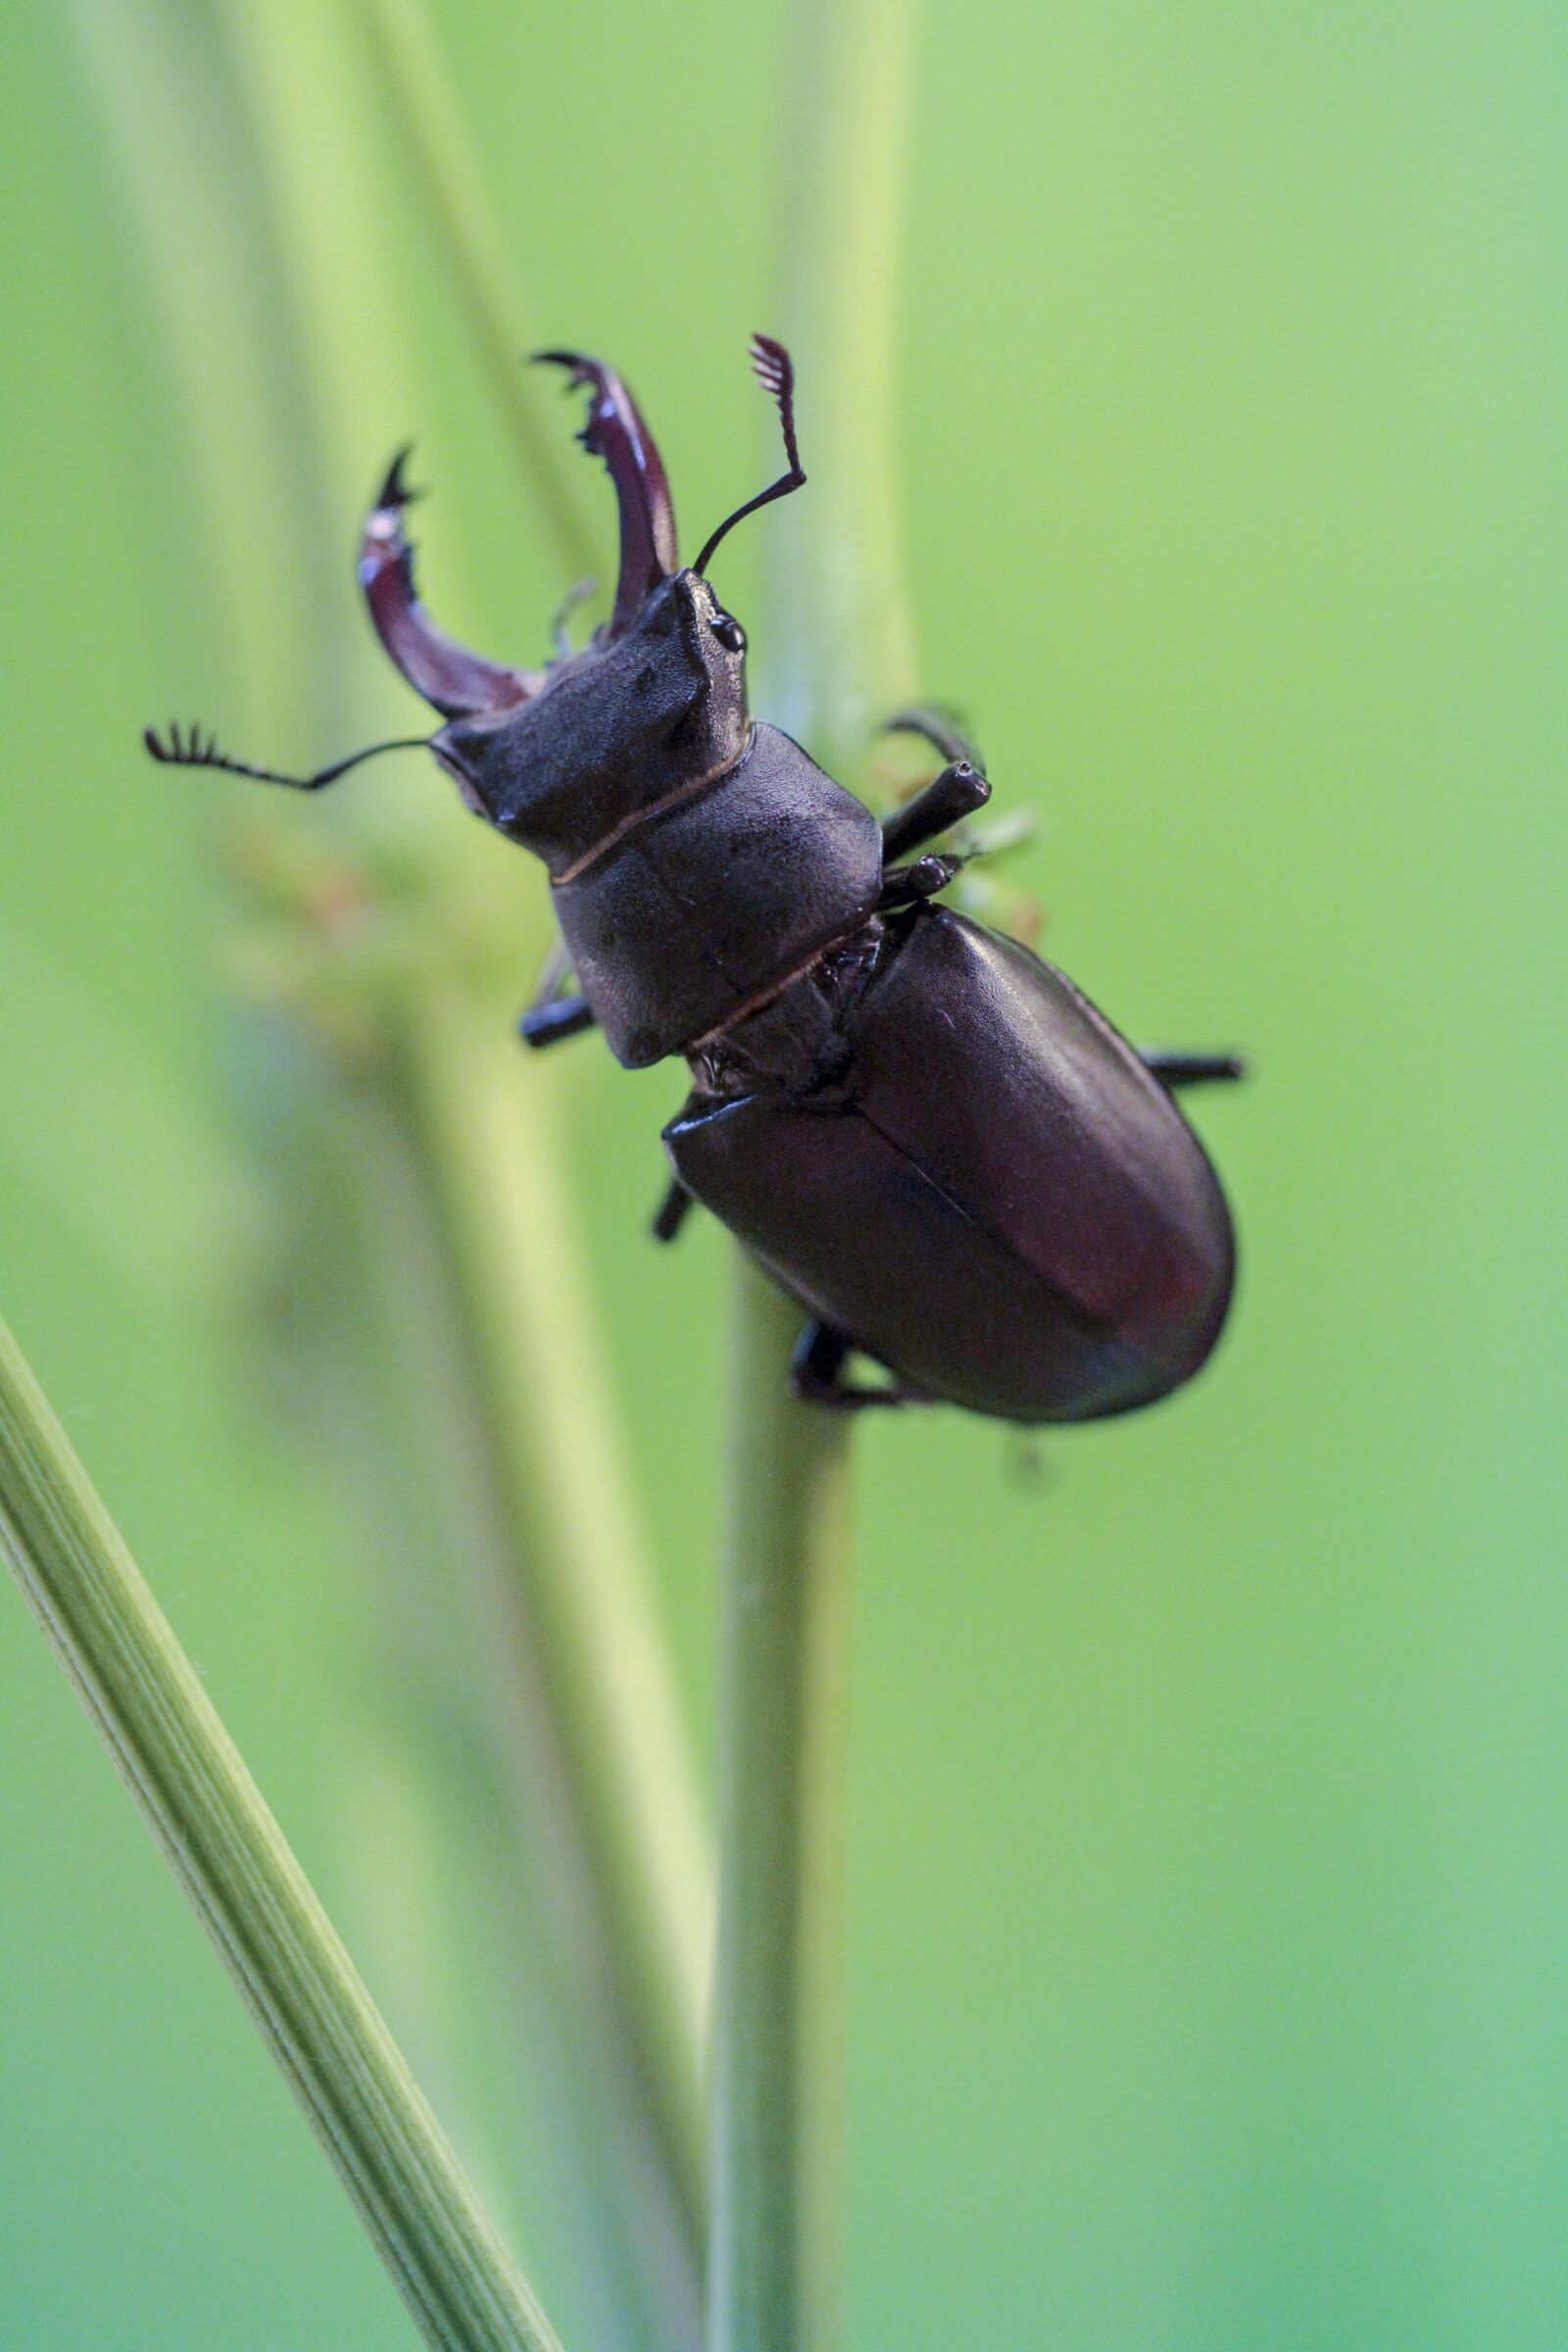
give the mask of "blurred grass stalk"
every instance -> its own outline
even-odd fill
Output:
[[[842,2338],[843,2089],[842,1915],[852,1414],[830,1414],[794,1400],[788,1366],[803,1315],[737,1250],[731,1344],[733,1396],[720,1698],[719,1942],[714,2003],[709,2352],[833,2352]],[[898,270],[913,68],[913,0],[810,0],[792,11],[780,212],[782,317],[775,322],[796,356],[803,389],[803,441],[813,487],[776,512],[766,575],[772,590],[756,635],[766,655],[769,707],[833,773],[858,774],[874,726],[914,698],[918,682],[900,543],[893,452]]]
[[[327,996],[360,993],[372,1045],[372,1086],[425,1171],[434,1242],[483,1419],[494,1520],[509,1535],[512,1637],[533,1649],[565,1815],[532,1822],[535,1843],[567,1871],[553,1927],[568,1939],[564,1981],[598,2009],[593,2115],[644,2161],[610,2167],[621,2237],[644,2262],[644,2311],[620,2314],[621,2341],[689,2346],[698,2325],[705,2160],[700,2067],[711,1904],[710,1867],[677,1703],[594,1332],[590,1285],[570,1211],[556,1081],[515,1049],[509,1033],[518,942],[503,960],[495,943],[515,908],[500,909],[484,844],[453,853],[422,831],[418,808],[390,790],[305,822],[389,909],[390,953],[325,975]],[[256,715],[286,694],[325,723],[322,643],[311,641],[309,594],[288,576],[286,519],[311,480],[360,480],[416,405],[409,367],[422,340],[398,266],[394,182],[444,192],[435,225],[460,243],[450,268],[483,351],[520,353],[527,340],[474,185],[418,7],[219,0],[198,20],[119,0],[77,0],[78,16],[150,239],[175,376],[187,397],[223,592],[224,632],[242,710]],[[578,458],[564,433],[558,454],[528,441],[529,387],[491,370],[572,574],[582,566]],[[245,160],[257,157],[263,194],[247,228],[284,304],[255,381],[231,356],[257,344],[257,288],[233,249],[213,251],[214,218],[242,205]],[[269,369],[292,369],[309,438],[290,442],[290,409],[263,396]],[[300,853],[301,810],[279,800],[262,821],[289,858]],[[296,944],[301,971],[331,964],[332,940],[306,927]],[[514,1773],[515,1802],[536,1815],[548,1791]],[[380,73],[400,103],[366,107]],[[379,1184],[373,1158],[359,1173],[368,1195]],[[431,2039],[462,2027],[430,2020]]]
[[[552,2330],[475,2196],[323,1911],[4,1324],[0,1324],[0,1549],[356,2206],[370,2237],[429,2343],[444,2352],[560,2352]]]

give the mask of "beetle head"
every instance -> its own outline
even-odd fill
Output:
[[[616,491],[620,527],[620,554],[614,607],[602,636],[616,640],[637,624],[646,601],[678,569],[675,519],[667,480],[658,447],[627,385],[604,364],[568,350],[535,354],[537,360],[568,369],[568,388],[589,388],[588,418],[579,438],[589,453],[603,459]],[[778,409],[788,466],[785,474],[731,513],[708,538],[694,567],[697,574],[706,575],[714,553],[735,524],[761,507],[805,485],[794,422],[794,368],[787,349],[771,337],[757,332],[749,350],[754,372]]]
[[[778,404],[790,470],[728,516],[706,544],[695,570],[679,568],[672,503],[660,455],[629,390],[612,369],[575,353],[548,352],[537,357],[568,368],[571,386],[592,388],[583,444],[607,464],[620,508],[620,555],[614,608],[587,650],[533,672],[490,661],[457,643],[436,625],[415,592],[415,552],[405,532],[405,511],[418,495],[405,480],[406,449],[394,459],[364,528],[358,570],[373,625],[399,673],[449,722],[438,734],[376,745],[303,776],[230,760],[198,728],[146,733],[147,750],[162,762],[222,769],[307,790],[319,789],[379,752],[428,743],[473,810],[538,852],[558,875],[648,804],[719,773],[739,757],[747,740],[744,633],[702,577],[723,537],[743,516],[804,483],[793,429],[793,368],[784,347],[759,334],[751,357],[760,379]]]
[[[732,763],[746,744],[745,636],[703,577],[721,540],[740,518],[803,483],[793,421],[793,369],[784,347],[760,334],[753,344],[753,368],[779,409],[790,470],[731,514],[708,540],[695,569],[679,567],[673,505],[660,454],[630,390],[612,369],[576,352],[551,351],[537,357],[568,369],[568,386],[591,394],[582,444],[605,463],[616,494],[621,543],[612,613],[584,651],[528,673],[484,661],[445,638],[416,600],[403,514],[413,496],[396,462],[367,527],[360,568],[375,625],[399,669],[450,722],[430,743],[473,810],[538,853],[558,876],[639,809]]]
[[[699,575],[683,569],[657,583],[623,635],[605,632],[582,653],[554,667],[535,699],[500,710],[456,719],[434,738],[432,747],[473,809],[537,854],[559,875],[636,811],[732,764],[746,746],[745,635]]]

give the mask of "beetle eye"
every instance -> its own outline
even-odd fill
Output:
[[[737,655],[745,652],[747,643],[745,632],[739,623],[730,614],[719,612],[712,618],[710,625],[713,633],[727,650]]]

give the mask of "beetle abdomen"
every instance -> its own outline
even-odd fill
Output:
[[[881,833],[871,812],[778,730],[759,723],[741,760],[706,787],[642,815],[554,892],[555,906],[576,974],[614,1054],[628,1067],[653,1062],[736,1016],[742,1007],[863,919],[875,902],[881,882]]]
[[[688,1109],[665,1139],[682,1179],[813,1313],[838,1326],[913,1387],[976,1410],[1028,1422],[1091,1419],[1152,1401],[1195,1373],[1218,1337],[1230,1295],[1235,1257],[1228,1208],[1204,1154],[1177,1108],[1125,1042],[1063,976],[1025,951],[943,909],[925,906],[901,919],[885,960],[849,1018],[853,1077],[844,1092],[758,1094]]]

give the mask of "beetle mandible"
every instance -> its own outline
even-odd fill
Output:
[[[1226,1315],[1235,1269],[1231,1218],[1211,1165],[1171,1097],[1176,1086],[1241,1075],[1234,1056],[1136,1052],[1063,975],[1025,949],[938,904],[960,861],[927,849],[990,797],[979,758],[940,714],[915,710],[890,722],[927,737],[946,762],[934,780],[882,823],[786,735],[747,713],[745,634],[706,577],[718,545],[740,518],[803,486],[788,352],[759,334],[752,365],[779,411],[788,469],[715,529],[692,567],[679,564],[672,501],[658,450],[630,391],[611,368],[569,351],[540,353],[590,395],[583,445],[605,462],[618,499],[620,550],[613,611],[587,647],[530,672],[479,659],[438,630],[416,596],[402,452],[365,527],[358,575],[385,652],[445,722],[434,735],[371,747],[304,778],[229,760],[196,728],[144,737],[155,758],[317,790],[381,751],[426,743],[473,811],[544,859],[575,993],[560,964],[520,1026],[535,1047],[597,1024],[625,1067],[684,1054],[693,1091],[663,1136],[675,1178],[654,1231],[670,1240],[694,1200],[713,1210],[808,1316],[793,1365],[801,1396],[842,1407],[937,1399],[1025,1424],[1097,1419],[1154,1401],[1194,1375],[1211,1350]],[[852,1350],[881,1363],[888,1386],[854,1379]]]

